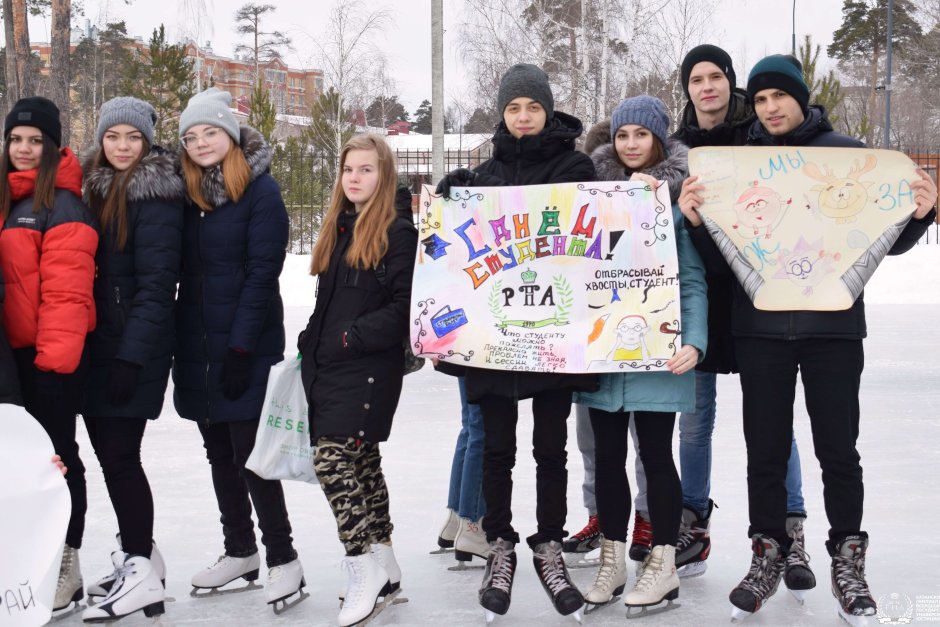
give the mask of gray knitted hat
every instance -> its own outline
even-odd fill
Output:
[[[240,140],[239,124],[229,107],[232,100],[231,94],[214,87],[210,88],[193,96],[180,116],[179,131],[180,139],[192,127],[199,124],[205,124],[221,128],[238,144]]]
[[[614,110],[611,117],[611,140],[615,138],[618,129],[627,124],[635,124],[647,128],[660,140],[661,144],[665,147],[670,120],[665,105],[660,99],[645,95],[624,99]]]
[[[547,74],[540,68],[531,64],[517,64],[508,69],[501,79],[497,99],[497,108],[501,117],[510,102],[514,99],[520,97],[530,98],[542,105],[546,112],[546,120],[552,120],[554,113],[554,101]]]
[[[119,124],[127,124],[134,127],[143,134],[149,144],[153,146],[153,138],[154,126],[158,118],[157,114],[153,106],[142,100],[132,97],[115,97],[103,104],[100,109],[99,118],[96,135],[98,144],[102,143],[103,137],[108,129]]]

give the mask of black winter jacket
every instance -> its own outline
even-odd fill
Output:
[[[202,193],[214,209],[203,212],[195,204],[187,204],[184,211],[182,268],[176,311],[176,340],[173,369],[175,407],[181,417],[208,423],[258,420],[261,414],[270,367],[282,360],[285,346],[283,311],[278,279],[285,259],[289,233],[288,217],[278,185],[268,171],[273,151],[258,131],[242,125],[240,144],[249,165],[251,181],[238,203],[226,199],[221,168],[217,165],[203,172]],[[249,389],[239,398],[233,401],[224,396],[221,377],[223,364],[230,349],[247,352],[251,358]]]
[[[401,392],[404,373],[403,342],[407,339],[412,280],[418,232],[409,221],[398,217],[388,230],[389,248],[376,269],[361,269],[348,266],[345,256],[352,241],[357,214],[345,211],[337,221],[337,238],[328,269],[318,277],[316,305],[306,329],[299,338],[298,347],[302,355],[302,376],[308,400],[312,444],[324,436],[360,438],[369,442],[380,442],[388,439]]]
[[[20,389],[18,370],[15,359],[4,329],[0,325],[0,403],[22,405],[23,401]],[[0,311],[2,308],[5,290],[1,275],[0,278]]]
[[[708,317],[709,350],[704,359],[696,368],[700,371],[726,374],[738,371],[731,328],[732,303],[735,278],[723,272],[724,264],[716,271],[705,258],[709,308]],[[681,141],[691,148],[706,146],[741,146],[746,144],[748,132],[756,118],[747,93],[743,89],[734,88],[725,121],[710,129],[699,128],[697,115],[693,104],[690,100],[683,111],[681,127],[671,136]],[[693,242],[701,255],[705,256],[697,242],[697,238],[693,237]],[[687,229],[692,227],[686,222]]]
[[[504,122],[500,122],[492,140],[494,147],[493,157],[474,169],[477,174],[473,184],[477,186],[508,186],[574,182],[587,182],[595,180],[595,168],[589,157],[575,149],[575,140],[584,132],[581,120],[562,112],[556,111],[540,134],[517,139],[510,134]],[[476,368],[455,368],[446,363],[440,370],[451,373],[465,371],[465,383],[468,401],[472,403],[487,395],[524,399],[543,391],[564,388],[575,390],[592,390],[597,388],[597,377],[593,375],[580,375],[545,373],[513,372]]]
[[[836,311],[762,311],[755,307],[739,282],[735,280],[732,317],[732,331],[735,337],[755,337],[780,340],[794,340],[811,338],[862,339],[867,335],[864,307],[863,292],[848,310]],[[804,123],[785,136],[779,137],[770,136],[758,120],[749,132],[749,144],[770,145],[836,147],[865,147],[862,142],[834,131],[821,106],[812,105]],[[693,241],[705,260],[706,267],[721,268],[730,274],[730,269],[704,225],[689,228]],[[913,247],[936,217],[936,211],[932,211],[920,220],[911,219],[889,251],[889,255],[901,254]]]
[[[90,359],[89,377],[85,387],[83,414],[94,417],[130,417],[153,419],[158,417],[162,408],[172,360],[174,329],[174,299],[179,273],[185,187],[176,172],[176,157],[156,146],[138,164],[127,187],[127,240],[122,250],[117,249],[113,232],[102,232],[96,258],[97,274],[93,285],[98,324],[86,343]],[[108,377],[115,358],[140,366],[137,390],[127,405],[113,406],[107,400]],[[107,197],[116,172],[110,167],[94,167],[85,163],[85,202],[89,203],[92,192],[99,198]]]

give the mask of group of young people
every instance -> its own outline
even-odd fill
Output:
[[[3,340],[0,344],[1,400],[21,404],[47,431],[67,480],[72,504],[52,609],[76,609],[85,594],[97,600],[82,612],[86,623],[114,620],[140,610],[150,617],[164,612],[166,564],[154,540],[154,503],[140,455],[146,424],[160,415],[172,370],[176,413],[196,423],[206,451],[221,521],[224,551],[216,562],[192,576],[194,590],[213,590],[240,578],[252,582],[260,577],[260,558],[251,514],[254,509],[266,551],[265,601],[278,607],[305,586],[281,484],[260,478],[244,466],[255,442],[270,367],[283,359],[286,345],[283,310],[278,281],[288,248],[289,219],[277,184],[268,172],[274,151],[258,130],[237,123],[228,93],[212,88],[193,96],[179,116],[179,147],[164,148],[153,143],[157,114],[148,102],[127,96],[111,99],[100,107],[94,147],[82,162],[63,142],[57,105],[42,97],[21,98],[5,117],[0,175],[0,269],[3,275]],[[380,137],[355,137],[343,148],[337,181],[310,271],[320,279],[317,306],[298,344],[311,411],[317,474],[336,517],[351,573],[339,624],[353,625],[372,612],[377,593],[399,583],[390,541],[391,524],[377,443],[387,438],[402,384],[401,341],[405,334],[417,233],[410,221],[399,219],[394,205],[397,175],[393,155]],[[76,440],[76,415],[82,415],[118,521],[117,550],[111,555],[114,570],[85,588],[79,561],[87,504],[84,468]],[[378,581],[379,591],[364,587],[367,579]]]
[[[805,520],[799,454],[793,432],[793,409],[797,373],[801,374],[824,487],[832,590],[849,622],[877,612],[864,574],[868,534],[862,528],[863,475],[856,446],[859,430],[859,393],[865,320],[861,295],[846,312],[757,310],[730,269],[698,211],[707,191],[688,171],[687,149],[703,146],[800,146],[863,147],[863,143],[834,131],[823,107],[812,104],[799,61],[790,55],[770,55],[753,66],[744,89],[738,88],[731,58],[722,48],[707,44],[694,47],[683,60],[680,76],[688,101],[674,134],[665,105],[649,95],[627,98],[589,132],[580,153],[574,142],[584,130],[579,120],[556,110],[547,77],[538,67],[522,64],[510,68],[502,78],[496,105],[503,118],[495,130],[493,158],[473,170],[456,169],[444,177],[436,191],[447,196],[452,186],[522,185],[595,180],[629,180],[669,186],[680,274],[682,347],[667,365],[670,372],[602,374],[598,377],[527,373],[503,373],[439,364],[438,369],[460,377],[462,420],[452,468],[447,517],[437,540],[441,548],[455,547],[458,561],[477,555],[488,560],[478,599],[490,617],[508,612],[520,538],[511,524],[511,492],[518,401],[532,398],[534,458],[536,462],[537,532],[527,538],[537,573],[558,612],[568,615],[615,601],[627,584],[626,555],[640,563],[634,587],[625,597],[625,604],[641,613],[678,597],[680,576],[703,574],[710,550],[712,434],[716,420],[716,374],[741,373],[752,560],[744,579],[729,593],[735,618],[756,612],[782,583],[799,598],[816,585],[802,531]],[[574,404],[578,439],[585,469],[584,502],[590,518],[585,528],[564,541],[566,508],[565,420]],[[923,170],[912,168],[914,212],[888,254],[900,254],[912,247],[936,218],[937,186]],[[585,553],[599,548],[599,566],[593,583],[582,592],[571,582],[562,553]],[[631,497],[626,473],[628,430],[635,442],[638,494],[632,546],[626,547]],[[678,412],[681,478],[672,459],[672,437]]]
[[[628,430],[634,429],[646,494],[639,577],[624,601],[631,607],[648,607],[679,596],[678,568],[703,563],[709,552],[711,435],[715,418],[715,373],[741,370],[753,562],[730,600],[742,612],[755,612],[783,582],[796,591],[815,586],[802,537],[803,509],[791,422],[796,372],[801,371],[825,490],[833,591],[849,616],[872,614],[876,607],[863,576],[867,536],[861,528],[862,482],[856,443],[859,426],[858,390],[865,330],[861,298],[845,312],[758,311],[734,279],[697,211],[707,190],[688,174],[687,147],[713,145],[861,146],[833,130],[820,106],[812,105],[796,59],[775,54],[754,65],[744,90],[737,89],[730,57],[718,47],[693,48],[681,68],[689,104],[673,136],[665,104],[649,95],[626,98],[592,131],[590,155],[576,149],[583,123],[555,108],[548,76],[529,63],[509,67],[499,86],[493,157],[473,170],[457,169],[440,180],[437,192],[446,197],[454,186],[526,185],[625,179],[669,188],[680,272],[682,346],[667,364],[669,372],[577,375],[493,371],[438,363],[438,369],[459,376],[464,418],[453,465],[448,520],[438,542],[488,560],[478,600],[494,616],[509,610],[520,536],[512,525],[512,483],[519,401],[532,398],[538,529],[527,538],[536,571],[559,614],[610,602],[625,589],[630,490],[625,468]],[[273,151],[259,132],[236,122],[228,93],[211,88],[194,96],[179,115],[179,148],[154,145],[155,109],[143,100],[120,96],[101,105],[95,148],[82,163],[62,142],[58,111],[51,101],[35,96],[18,101],[6,117],[0,176],[0,263],[5,291],[0,367],[11,393],[45,427],[65,465],[72,506],[54,605],[57,610],[78,602],[85,593],[79,562],[86,504],[84,470],[76,441],[76,415],[82,413],[119,524],[113,571],[86,588],[99,602],[83,611],[86,622],[112,620],[140,610],[149,616],[163,612],[166,565],[153,540],[153,501],[139,453],[147,422],[159,416],[171,371],[177,414],[196,423],[205,447],[222,525],[224,555],[191,578],[196,590],[260,577],[260,558],[251,515],[254,508],[266,553],[265,600],[275,606],[303,590],[304,582],[281,485],[246,470],[262,409],[269,368],[283,359],[286,342],[278,280],[288,245],[288,218],[277,184],[268,172]],[[309,407],[315,469],[337,524],[348,576],[338,623],[357,625],[401,587],[379,445],[388,439],[402,388],[403,361],[417,234],[407,212],[396,209],[397,171],[393,154],[380,136],[362,135],[347,141],[310,267],[318,282],[315,308],[297,343]],[[579,447],[593,472],[591,524],[568,549],[600,546],[600,567],[589,589],[576,589],[565,567],[567,420],[573,402],[579,408]],[[906,251],[935,218],[936,185],[918,171],[914,214],[891,253]],[[678,411],[681,479],[670,450]]]

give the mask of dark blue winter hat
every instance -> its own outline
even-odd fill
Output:
[[[766,57],[755,64],[749,75],[747,86],[747,93],[752,104],[757,93],[766,89],[780,89],[793,97],[799,104],[804,114],[808,111],[809,89],[804,80],[802,70],[802,66],[796,58],[790,55],[777,54]]]
[[[635,124],[648,129],[660,140],[661,144],[665,147],[670,120],[665,104],[659,99],[651,96],[641,95],[623,100],[614,110],[611,117],[611,140],[613,141],[619,128],[627,124]]]

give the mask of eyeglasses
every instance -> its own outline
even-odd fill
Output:
[[[181,138],[181,144],[186,150],[193,148],[203,140],[207,143],[211,143],[217,139],[224,131],[216,126],[199,135],[188,133]]]

